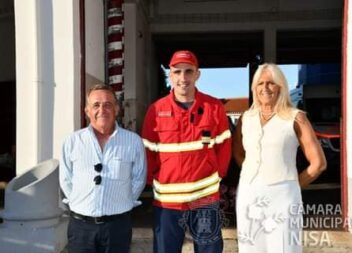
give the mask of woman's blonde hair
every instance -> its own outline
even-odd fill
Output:
[[[267,71],[271,74],[272,81],[280,87],[278,99],[274,108],[274,112],[280,117],[284,119],[292,119],[292,112],[294,108],[291,102],[287,81],[283,73],[279,67],[275,64],[271,63],[265,63],[260,65],[254,74],[252,82],[251,87],[253,98],[253,102],[249,110],[250,111],[256,111],[260,110],[261,105],[256,92],[256,88],[259,84],[259,80],[262,74]]]

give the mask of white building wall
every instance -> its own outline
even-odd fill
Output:
[[[53,158],[60,158],[62,142],[67,135],[81,127],[80,123],[81,117],[80,107],[81,103],[80,95],[81,71],[80,33],[79,6],[79,1],[63,0],[59,1],[53,0],[53,10],[54,8],[53,19],[54,51],[54,69],[55,85],[54,112],[53,148]]]
[[[52,157],[53,129],[53,91],[54,87],[53,74],[53,58],[52,14],[52,10],[51,1],[23,1],[15,0],[16,40],[16,62],[17,96],[17,143],[16,148],[17,158],[17,173],[22,172],[41,161]]]
[[[36,6],[33,2],[28,1],[24,2],[17,0],[15,0],[16,46],[16,76],[17,84],[16,129],[16,137],[17,141],[16,146],[17,160],[17,173],[21,172],[30,166],[34,165],[38,161],[37,156],[37,150],[38,146],[37,141],[38,137],[37,128],[38,121],[37,108],[37,100],[38,100],[36,84],[38,63],[37,48],[37,43]]]
[[[135,98],[136,94],[136,85],[138,76],[137,71],[139,63],[137,58],[138,56],[137,51],[140,51],[137,47],[137,5],[134,3],[123,3],[124,21],[124,70],[123,74],[124,78],[124,93],[125,99],[131,99]]]
[[[59,156],[61,144],[64,136],[71,132],[79,127],[80,111],[80,101],[79,90],[80,78],[79,71],[80,67],[79,42],[79,14],[78,1],[65,0],[61,1],[49,1],[45,0],[27,1],[15,0],[16,50],[17,112],[16,111],[17,125],[16,149],[17,154],[16,165],[17,175],[22,173],[38,163],[44,160]]]
[[[124,74],[124,125],[128,128],[139,132],[143,121],[146,109],[148,105],[147,101],[148,86],[148,72],[151,71],[151,61],[153,57],[150,49],[151,43],[151,36],[146,15],[145,4],[126,3],[123,5],[124,17],[124,60],[125,62],[123,76]]]
[[[125,127],[129,129],[136,129],[136,110],[135,106],[137,87],[138,81],[141,77],[139,70],[139,61],[144,59],[144,54],[140,55],[137,53],[140,52],[140,48],[137,48],[137,42],[138,38],[137,29],[137,5],[134,3],[123,3],[124,21],[124,64],[123,75],[124,105],[124,117],[123,119]],[[140,59],[136,58],[139,56]]]
[[[85,0],[85,45],[86,49],[85,53],[86,61],[85,60],[86,66],[86,89],[99,82],[104,83],[105,81],[105,51],[104,28],[104,1],[90,0]]]

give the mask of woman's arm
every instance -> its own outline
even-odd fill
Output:
[[[241,167],[245,157],[245,153],[242,142],[242,115],[239,119],[237,124],[233,135],[232,148],[233,156],[238,166]]]
[[[314,132],[313,128],[304,112],[299,112],[296,117],[294,126],[296,134],[300,143],[301,148],[309,164],[307,168],[299,174],[299,183],[302,188],[307,186],[317,178],[326,168],[327,164],[325,156],[321,146]]]

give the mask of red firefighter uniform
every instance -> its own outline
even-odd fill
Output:
[[[146,148],[148,164],[148,176],[147,183],[153,186],[154,198],[154,205],[161,207],[182,210],[186,210],[213,203],[219,200],[219,188],[220,180],[226,175],[231,153],[231,134],[229,130],[227,117],[222,103],[217,99],[196,90],[195,99],[191,107],[187,109],[181,108],[175,101],[173,90],[168,96],[159,100],[150,106],[144,121],[142,137]]]

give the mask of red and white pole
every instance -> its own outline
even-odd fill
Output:
[[[108,81],[114,90],[118,98],[120,103],[122,103],[123,97],[123,79],[124,57],[124,18],[122,8],[123,0],[109,0],[107,8],[107,18],[108,32],[107,36],[108,50]]]

